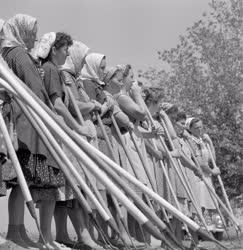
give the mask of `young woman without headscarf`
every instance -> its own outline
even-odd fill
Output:
[[[40,224],[43,235],[50,249],[62,249],[52,240],[51,231],[51,222],[53,214],[57,192],[57,187],[64,184],[64,178],[62,173],[56,165],[53,159],[51,158],[47,149],[42,142],[38,134],[20,110],[18,106],[13,101],[12,106],[15,115],[19,147],[17,153],[24,174],[32,192],[33,200],[40,202]],[[48,106],[50,102],[45,89],[40,75],[32,58],[28,53],[34,46],[36,40],[37,28],[37,22],[35,18],[26,15],[18,14],[6,22],[3,27],[2,34],[2,56],[16,75]],[[16,184],[13,188],[9,198],[9,226],[7,238],[12,240],[18,244],[26,247],[30,244],[24,226],[24,199],[20,187]],[[39,248],[46,248],[43,245]]]
[[[114,98],[113,95],[117,93],[117,86],[121,85],[123,80],[123,73],[121,69],[117,67],[110,67],[106,72],[104,79],[105,84],[103,88],[103,99],[99,100],[102,102],[106,99],[110,99],[114,102],[114,106],[112,112],[112,114],[117,122],[120,130],[121,134],[124,134],[128,132],[128,130],[133,130],[134,128],[133,123],[129,119],[127,115],[120,109],[118,104]],[[109,129],[110,139],[115,159],[116,162],[122,167],[127,170],[128,164],[127,160],[126,155],[122,146],[120,140],[114,127],[112,124],[106,128]],[[127,245],[131,245],[130,240],[124,228],[119,220],[116,221],[120,227],[120,232],[122,233]],[[146,246],[144,244],[137,241],[133,237],[133,243],[136,247],[141,248]],[[113,244],[119,247],[124,244],[118,240],[113,240]],[[121,206],[124,218],[127,218],[127,211]],[[116,216],[113,203],[111,200],[110,204],[113,209],[115,218]],[[105,120],[110,120],[109,113]],[[113,159],[113,157],[109,154],[107,155]],[[105,147],[105,141],[104,144]]]
[[[140,121],[144,120],[146,116],[146,112],[140,86],[134,81],[134,77],[132,69],[130,65],[118,66],[122,69],[123,75],[123,79],[121,83],[116,85],[116,94],[113,95],[119,105],[120,109],[128,116],[130,120],[134,125],[134,136],[137,143],[142,152],[143,157],[147,155],[146,151],[142,133],[140,131],[141,127],[139,125]],[[139,173],[139,180],[146,185],[150,186],[148,178],[138,154],[134,145],[130,137],[129,132],[124,135],[126,146],[130,152],[133,160],[133,166],[137,169],[136,172]],[[139,241],[144,241],[144,239],[135,220],[128,214],[128,224],[131,235]],[[130,164],[128,164],[128,169],[129,173],[134,174],[133,170]],[[140,189],[134,188],[138,195],[142,196]],[[150,241],[148,236],[148,241]]]

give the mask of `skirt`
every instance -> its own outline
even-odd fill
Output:
[[[56,189],[56,188],[64,185],[65,184],[65,180],[64,175],[60,170],[54,167],[48,166],[46,163],[46,159],[47,158],[42,155],[35,155],[31,154],[28,150],[20,149],[17,152],[18,159],[22,169],[25,178],[28,185],[32,190],[36,188],[37,189],[42,189],[44,193],[48,191],[45,190],[50,189]],[[7,181],[7,182],[10,187],[18,185],[18,181],[16,177],[14,179]]]
[[[129,161],[128,162],[127,166],[127,170],[130,174],[134,176],[141,182],[147,186],[151,188],[147,175],[144,169],[141,161],[136,149],[135,145],[134,145],[129,133],[125,133],[127,134],[124,134],[125,142],[126,147],[130,153],[130,155],[132,159],[132,167]],[[134,138],[142,152],[142,155],[147,155],[146,151],[143,137],[142,136],[138,129],[135,126],[134,134]],[[137,195],[142,196],[142,191],[136,186],[131,183],[130,184],[131,188],[135,191]]]
[[[4,163],[0,165],[0,196],[5,196],[7,192],[7,189],[10,185],[11,181],[17,178],[17,176],[14,168],[11,161],[7,158],[6,158]]]

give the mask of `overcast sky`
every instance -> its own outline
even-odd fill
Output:
[[[201,17],[202,13],[208,9],[208,4],[209,0],[109,0],[10,0],[4,1],[2,0],[0,4],[0,18],[7,19],[17,13],[25,13],[37,17],[39,26],[39,36],[46,32],[55,31],[64,31],[69,32],[74,38],[84,42],[94,51],[105,54],[109,65],[124,63],[130,63],[137,69],[145,69],[149,66],[154,66],[159,67],[161,63],[157,59],[157,50],[168,49],[177,44],[179,35],[184,33],[186,28],[190,26]]]
[[[161,68],[161,63],[157,58],[157,50],[169,49],[176,45],[178,41],[179,35],[183,34],[188,27],[201,18],[203,12],[207,11],[209,0],[0,0],[0,18],[6,20],[15,14],[20,13],[28,14],[37,18],[39,27],[38,36],[51,31],[65,31],[71,34],[73,38],[81,41],[87,44],[93,51],[102,53],[106,55],[108,65],[114,65],[124,63],[129,63],[133,65],[136,70],[141,69],[145,69],[151,66]],[[8,221],[7,214],[6,199],[0,197],[0,211],[1,213],[0,232],[5,229]]]

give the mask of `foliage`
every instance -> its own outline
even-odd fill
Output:
[[[242,79],[243,79],[242,64],[242,8],[240,0],[214,1],[210,4],[210,13],[204,13],[200,21],[195,22],[193,26],[187,29],[186,33],[180,37],[179,43],[176,47],[169,50],[158,51],[159,59],[168,64],[170,68],[169,73],[163,70],[159,71],[151,68],[144,72],[140,72],[141,76],[149,81],[152,87],[159,87],[163,101],[168,101],[176,104],[190,115],[195,115],[200,117],[204,122],[207,132],[212,138],[216,148],[217,158],[217,162],[221,169],[224,182],[227,188],[228,194],[232,197],[239,194],[239,186],[240,182],[239,173],[242,167],[243,152],[242,148],[243,142],[242,138],[243,134],[242,115],[243,111],[242,100],[243,96]]]

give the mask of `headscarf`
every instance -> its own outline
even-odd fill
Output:
[[[106,84],[107,84],[118,71],[119,71],[121,70],[117,67],[112,67],[108,68],[105,74],[104,81]]]
[[[38,42],[33,50],[32,56],[36,59],[41,58],[45,60],[48,55],[56,39],[56,33],[54,32],[51,32],[44,34],[41,38],[39,42]]]
[[[0,19],[0,31],[1,31],[3,27],[4,21],[3,19]]]
[[[120,71],[121,69],[122,73],[124,73],[126,68],[126,65],[118,65],[116,66]]]
[[[84,43],[77,41],[73,41],[73,45],[69,48],[69,55],[66,59],[65,65],[61,66],[61,69],[65,69],[70,71],[77,76],[80,72],[82,68],[83,62],[88,53],[90,49]]]
[[[105,85],[104,84],[100,79],[101,77],[99,74],[99,68],[102,60],[105,56],[102,54],[94,53],[90,53],[92,54],[87,55],[85,59],[86,62],[81,72],[81,79],[84,80],[92,80],[96,82],[101,85]]]
[[[187,130],[190,132],[191,130],[191,124],[194,119],[197,119],[194,117],[189,117],[191,118],[187,118],[186,121],[185,125]],[[199,138],[195,137],[192,133],[191,135],[191,138],[196,144],[201,145],[203,143],[203,139],[201,137]]]
[[[4,20],[0,19],[0,35],[2,30],[4,24]],[[0,40],[0,51],[1,49],[1,38]]]
[[[185,123],[186,129],[190,131],[191,123],[194,118],[195,120],[195,117],[190,117],[188,118],[187,118]]]
[[[27,50],[26,45],[24,41],[29,39],[33,34],[33,30],[37,21],[37,19],[31,16],[26,15],[22,14],[17,14],[12,18],[5,22],[2,29],[0,37],[1,37],[1,47],[3,48],[7,47],[8,48],[19,46],[23,46]]]
[[[176,105],[173,104],[168,102],[163,102],[159,104],[159,109],[161,109],[166,112],[167,112]]]

